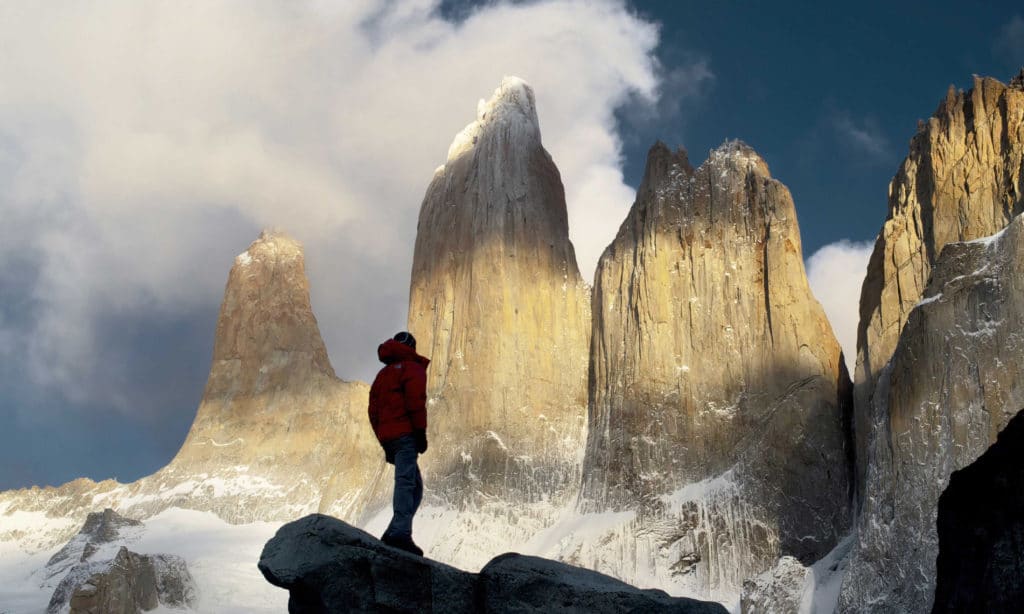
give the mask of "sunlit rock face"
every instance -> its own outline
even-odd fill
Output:
[[[891,358],[909,314],[922,295],[935,262],[946,244],[988,236],[1005,227],[1024,207],[1024,86],[1017,80],[1009,87],[992,78],[975,77],[972,90],[957,93],[952,87],[931,118],[922,124],[910,144],[910,151],[889,187],[889,215],[876,241],[861,295],[855,394],[858,483],[863,488],[871,423],[880,417],[872,415],[871,398],[881,372]]]
[[[595,511],[607,508],[636,512],[635,527],[618,535],[629,551],[656,534],[655,573],[680,579],[682,588],[701,597],[735,598],[744,580],[770,568],[783,553],[808,563],[827,553],[850,524],[849,381],[838,344],[823,311],[807,286],[795,209],[787,188],[770,176],[766,163],[747,145],[733,141],[711,152],[709,159],[695,171],[682,151],[673,153],[660,143],[651,150],[644,179],[631,212],[599,262],[592,305],[594,320],[590,373],[590,427],[584,468],[583,509]],[[612,557],[594,552],[595,560],[576,561],[604,570]]]
[[[869,441],[865,496],[859,523],[858,540],[842,590],[840,610],[846,612],[929,612],[934,598],[938,544],[936,526],[938,501],[953,472],[972,463],[996,441],[997,435],[1024,404],[1024,218],[1018,217],[1003,231],[991,237],[964,243],[947,243],[931,272],[931,279],[917,305],[911,310],[890,364],[882,372],[875,395],[876,408]]]
[[[569,238],[564,194],[558,170],[541,143],[533,92],[524,82],[507,76],[489,101],[480,103],[476,120],[454,139],[446,164],[437,171],[427,190],[420,213],[411,280],[409,329],[418,339],[418,351],[432,360],[428,374],[430,452],[422,460],[427,470],[428,493],[457,508],[484,506],[530,526],[530,504],[567,502],[578,490],[585,427],[587,355],[590,329],[588,289],[581,278]],[[502,502],[520,503],[518,511]]]
[[[210,375],[192,427],[180,451],[168,465],[152,475],[126,485],[110,480],[97,483],[82,478],[56,488],[16,490],[0,495],[0,513],[44,511],[47,516],[68,520],[44,535],[22,530],[0,534],[0,540],[15,541],[28,551],[50,547],[67,539],[90,512],[110,508],[131,517],[145,519],[170,506],[212,512],[228,521],[283,520],[318,510],[356,521],[369,507],[381,504],[389,492],[382,482],[384,459],[366,418],[368,386],[358,382],[345,382],[335,377],[311,307],[301,244],[279,232],[266,232],[233,262],[216,329]]]
[[[225,482],[189,492],[183,507],[208,508],[228,520],[287,519],[315,504],[349,519],[360,512],[363,494],[383,468],[382,455],[365,418],[369,387],[362,383],[339,381],[331,367],[310,302],[301,244],[281,233],[266,232],[235,260],[228,279],[218,321],[210,375],[195,420],[183,446],[171,464],[147,480],[162,489],[202,473],[216,474]]]

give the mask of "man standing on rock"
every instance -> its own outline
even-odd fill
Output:
[[[386,461],[395,466],[395,484],[393,498],[393,517],[381,539],[386,544],[422,556],[423,552],[412,540],[412,520],[423,496],[423,484],[416,457],[427,451],[426,370],[430,360],[415,353],[416,341],[412,334],[402,331],[379,346],[378,357],[385,365],[376,376],[370,391],[368,412],[370,421],[376,436],[384,449]]]

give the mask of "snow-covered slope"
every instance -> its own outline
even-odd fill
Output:
[[[222,520],[212,513],[170,508],[145,521],[144,527],[121,540],[112,542],[104,547],[115,551],[122,544],[129,544],[132,551],[142,554],[172,553],[184,558],[195,580],[199,595],[197,611],[222,614],[279,613],[287,610],[287,593],[266,583],[255,566],[263,546],[281,524],[276,522],[256,522],[243,525],[233,525]],[[0,542],[0,612],[7,614],[39,614],[45,611],[55,586],[54,579],[45,578],[46,563],[61,547],[26,554],[14,542]],[[18,522],[36,529],[55,531],[63,530],[64,521],[47,518],[43,513],[19,513]]]

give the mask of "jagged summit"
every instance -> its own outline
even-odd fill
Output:
[[[663,198],[670,193],[676,193],[690,189],[690,184],[701,180],[706,185],[714,184],[723,190],[731,175],[742,176],[751,172],[764,179],[772,180],[767,163],[752,147],[739,140],[726,140],[720,146],[709,151],[707,159],[696,170],[691,163],[687,152],[682,146],[673,151],[663,142],[659,140],[649,150],[643,179],[638,194],[637,203],[647,202],[652,195]],[[738,204],[743,201],[734,201]]]
[[[656,574],[663,573],[689,594],[732,600],[743,580],[770,567],[781,553],[811,560],[829,551],[849,523],[847,454],[844,425],[850,387],[840,351],[824,313],[808,287],[801,255],[800,235],[792,198],[784,185],[769,176],[767,164],[750,146],[728,140],[694,171],[685,153],[658,143],[650,150],[645,178],[632,209],[599,262],[593,290],[588,432],[581,505],[588,512],[635,510],[642,528],[662,537],[664,553],[652,558]],[[601,537],[619,551],[633,551],[643,547],[626,531]],[[630,580],[635,570],[627,559],[614,572]],[[584,549],[575,560],[601,555]]]
[[[933,114],[920,128],[911,141],[909,151],[889,187],[888,216],[876,240],[861,293],[858,332],[855,389],[858,485],[863,493],[872,421],[880,424],[887,419],[871,403],[881,373],[894,354],[902,330],[925,289],[935,262],[947,244],[986,237],[999,231],[1024,209],[1024,91],[991,78],[974,76],[973,87],[965,92],[951,87]]]
[[[456,135],[449,149],[447,158],[449,162],[472,150],[484,134],[494,134],[496,138],[515,140],[540,141],[540,132],[533,90],[527,83],[518,77],[506,76],[489,100],[479,100],[477,107],[477,118]]]
[[[706,162],[701,166],[708,165],[718,166],[727,165],[741,171],[753,171],[766,178],[770,178],[771,176],[767,163],[751,146],[738,139],[725,140],[720,146],[710,151]]]

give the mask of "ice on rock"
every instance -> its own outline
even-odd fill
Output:
[[[527,83],[518,77],[506,76],[488,101],[480,100],[477,106],[477,118],[457,134],[449,148],[447,158],[449,162],[472,150],[486,131],[504,130],[515,140],[535,139],[539,141],[540,133],[533,91]]]

